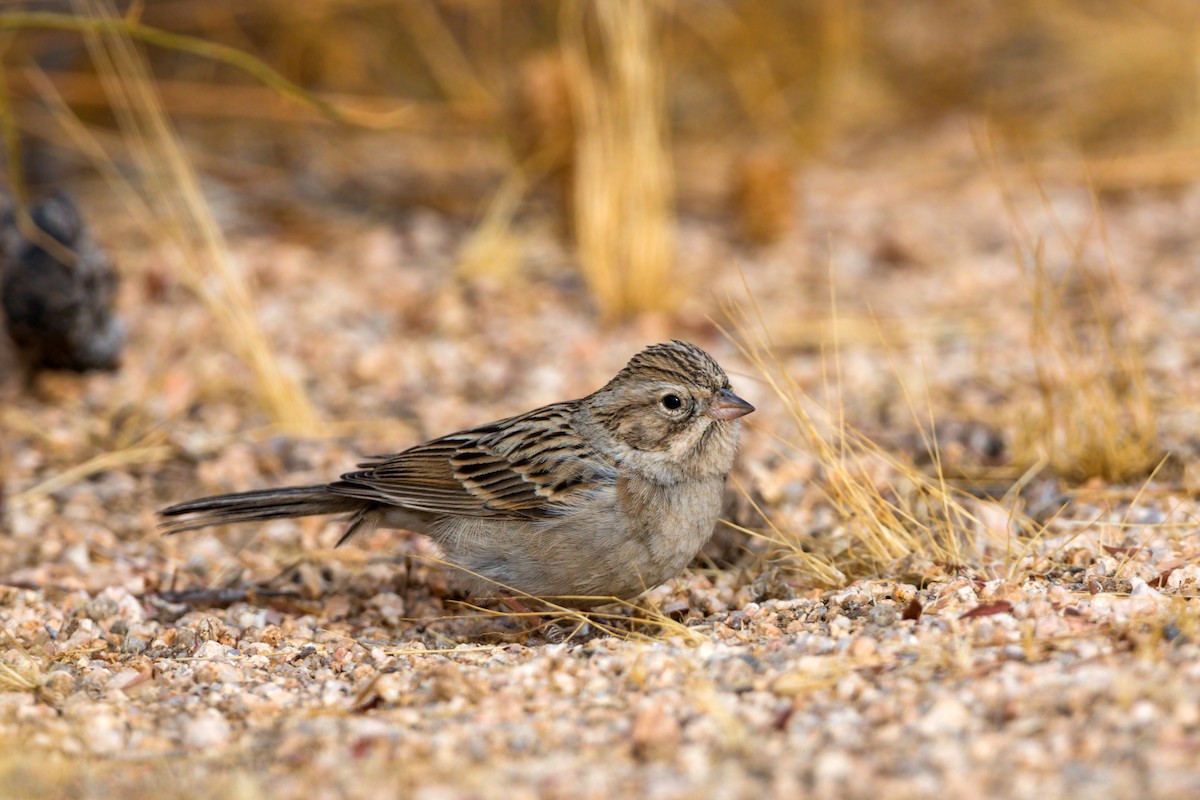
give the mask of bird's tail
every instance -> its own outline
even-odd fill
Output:
[[[363,500],[334,494],[324,485],[278,488],[221,495],[188,501],[168,507],[159,512],[164,519],[159,525],[165,534],[174,534],[209,526],[354,512],[357,520],[373,504]]]

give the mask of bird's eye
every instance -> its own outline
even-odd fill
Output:
[[[676,410],[682,407],[683,401],[677,395],[671,394],[667,394],[661,398],[661,403],[667,410]]]

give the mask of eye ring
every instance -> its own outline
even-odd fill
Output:
[[[660,400],[661,405],[668,410],[677,410],[683,407],[684,404],[682,399],[678,395],[672,394],[668,394],[663,396]]]

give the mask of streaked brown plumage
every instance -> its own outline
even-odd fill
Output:
[[[455,564],[484,577],[473,586],[494,592],[505,587],[540,597],[631,597],[679,573],[711,535],[720,506],[723,483],[734,461],[740,418],[754,408],[731,392],[727,375],[707,353],[688,343],[677,341],[651,346],[635,356],[611,381],[593,394],[436,439],[395,455],[376,457],[330,484],[248,492],[189,501],[163,510],[168,534],[211,525],[338,513],[353,515],[342,541],[381,524],[428,534]]]

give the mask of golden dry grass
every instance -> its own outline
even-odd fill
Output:
[[[24,58],[23,35],[36,30],[70,31],[116,42],[122,37],[230,66],[264,83],[265,89],[238,85],[225,74],[187,64],[155,79],[155,108],[210,119],[234,113],[275,119],[270,136],[292,138],[310,119],[276,112],[269,93],[282,94],[319,110],[328,119],[353,119],[358,125],[408,127],[453,118],[489,137],[503,115],[505,86],[515,86],[519,105],[540,74],[549,76],[538,113],[516,124],[554,130],[545,144],[577,150],[567,186],[580,260],[598,308],[609,318],[671,306],[674,192],[668,142],[671,137],[723,138],[737,152],[761,137],[811,153],[838,146],[844,135],[884,130],[963,112],[988,115],[998,130],[1027,144],[1082,145],[1110,154],[1114,137],[1133,133],[1143,153],[1120,152],[1121,184],[1186,180],[1200,163],[1189,148],[1200,118],[1200,77],[1192,68],[1200,20],[1193,5],[1179,0],[1110,3],[1100,9],[1072,0],[1033,4],[988,3],[949,9],[925,1],[897,7],[832,2],[786,3],[773,0],[686,5],[532,2],[514,10],[488,5],[404,0],[390,10],[353,0],[338,0],[299,10],[280,2],[153,5],[130,17],[3,12],[0,29],[18,33],[14,57]],[[492,274],[515,281],[524,254],[517,222],[527,192],[512,187],[538,179],[527,171],[515,181],[506,175],[462,259],[465,275]],[[211,299],[252,370],[272,417],[311,427],[312,419],[285,375],[273,389],[263,373],[278,371],[246,325],[242,292],[229,283]],[[770,241],[786,232],[789,200],[781,179],[769,181],[765,191],[740,191],[745,181],[734,178],[732,213],[744,217],[749,238]],[[75,105],[96,107],[96,78],[65,69],[54,76],[60,92]],[[189,235],[206,250],[196,255],[226,284],[220,246],[204,223],[192,221]],[[683,84],[701,111],[693,112],[673,94]],[[100,101],[117,108],[134,95]],[[11,80],[29,84],[24,72],[12,71]],[[159,142],[156,155],[174,163]],[[397,97],[380,93],[381,80]]]
[[[87,45],[108,102],[121,128],[126,151],[140,167],[136,186],[123,177],[102,148],[72,114],[40,71],[30,69],[27,77],[39,88],[72,142],[94,162],[126,204],[145,219],[183,280],[199,295],[219,322],[227,345],[243,359],[253,374],[255,391],[272,422],[297,432],[313,432],[318,421],[314,410],[293,376],[284,372],[254,317],[254,299],[231,258],[201,190],[192,164],[164,111],[144,56],[135,44],[135,39],[227,62],[252,73],[274,90],[309,103],[336,118],[337,112],[329,105],[296,87],[263,63],[235,49],[161,31],[119,16],[109,3],[78,0],[74,15],[12,12],[0,14],[0,29],[16,30],[46,28],[79,32]],[[20,197],[20,158],[14,143],[17,126],[9,116],[7,99],[4,128],[14,180]]]
[[[135,797],[169,796],[181,800],[221,797],[254,800],[269,796],[246,756],[219,758],[169,756],[165,755],[117,761],[28,751],[14,741],[0,758],[0,793],[12,800],[47,800],[125,795]]]
[[[758,509],[767,525],[765,532],[744,529],[746,533],[765,538],[774,549],[779,562],[812,586],[839,586],[862,577],[905,572],[911,559],[940,564],[951,569],[995,564],[1008,551],[1015,528],[1011,513],[990,502],[967,497],[947,484],[936,457],[938,449],[934,433],[925,443],[936,456],[932,478],[899,454],[887,451],[848,422],[841,408],[823,408],[789,372],[752,300],[749,308],[732,302],[725,307],[733,327],[732,339],[781,404],[789,420],[791,433],[777,438],[780,458],[814,460],[817,471],[813,487],[828,505],[837,523],[831,531],[801,531],[774,517],[765,509]],[[990,506],[986,515],[978,513],[983,505]]]
[[[496,597],[479,599],[493,601],[486,606],[475,602],[458,603],[462,608],[472,613],[530,623],[523,636],[535,629],[544,631],[553,626],[564,641],[568,641],[585,632],[613,636],[630,641],[650,642],[671,638],[694,644],[704,639],[698,631],[671,617],[645,597],[631,600],[600,596],[537,597],[442,559],[426,556],[421,558],[447,570],[469,574],[475,581],[490,584],[496,591]],[[448,622],[462,617],[446,615],[428,622]],[[509,607],[505,610],[496,609],[496,602]]]
[[[576,131],[574,202],[575,228],[580,263],[594,299],[604,316],[614,318],[637,312],[668,308],[677,300],[669,279],[674,260],[673,221],[673,178],[668,146],[663,70],[658,41],[656,6],[634,0],[616,0],[605,4],[569,3],[564,10],[562,28],[565,60],[573,89]],[[595,24],[598,43],[589,42],[588,26]]]
[[[846,720],[816,718],[824,709],[847,710],[866,722],[854,741],[867,741],[872,731],[902,731],[922,748],[945,748],[964,738],[952,732],[922,740],[939,701],[982,685],[963,724],[982,724],[1011,760],[986,760],[1003,773],[1003,764],[1028,764],[1034,750],[1049,752],[1075,732],[1135,741],[1140,763],[1182,746],[1196,720],[1171,717],[1179,694],[1169,668],[1148,679],[1134,668],[1115,677],[1121,688],[1113,731],[1094,705],[1104,707],[1103,687],[1096,695],[1055,696],[1074,677],[1087,684],[1092,671],[1129,663],[1163,665],[1200,635],[1195,597],[1170,598],[1168,611],[1151,616],[1080,615],[1089,598],[1070,576],[1049,576],[1050,569],[1081,568],[1100,575],[1091,555],[1070,552],[1078,534],[1103,558],[1104,551],[1119,553],[1098,602],[1130,600],[1128,575],[1176,568],[1139,560],[1129,542],[1137,537],[1162,537],[1165,526],[1077,519],[1036,527],[1019,518],[1006,505],[960,494],[944,477],[938,460],[936,413],[908,400],[915,427],[929,432],[930,470],[887,450],[848,420],[838,400],[823,405],[817,396],[840,397],[837,338],[883,339],[884,350],[917,343],[930,332],[918,322],[899,320],[881,332],[878,321],[859,310],[829,319],[774,317],[770,331],[750,304],[729,309],[735,339],[783,411],[773,456],[804,465],[806,505],[795,517],[763,505],[763,528],[745,531],[770,543],[773,565],[795,580],[779,599],[721,585],[730,604],[712,607],[694,601],[709,575],[681,578],[673,604],[689,603],[708,619],[681,622],[650,598],[586,612],[553,601],[538,620],[523,612],[487,612],[516,619],[513,640],[539,642],[530,629],[554,625],[574,645],[587,630],[638,644],[671,641],[671,647],[641,647],[647,653],[684,654],[658,675],[645,666],[592,675],[582,691],[563,691],[572,705],[616,703],[629,722],[612,735],[612,750],[547,749],[534,755],[573,781],[570,758],[590,758],[596,770],[611,775],[631,753],[650,773],[695,779],[697,763],[728,773],[743,761],[756,773],[799,772],[792,758],[818,759],[830,752],[824,736]],[[982,4],[978,25],[930,25],[930,8],[957,19],[963,9],[919,2],[887,7],[865,3],[787,3],[779,0],[703,4],[569,6],[553,48],[563,49],[573,69],[574,112],[584,126],[568,138],[583,166],[571,192],[583,202],[574,212],[594,306],[611,319],[670,305],[673,204],[667,131],[676,129],[667,104],[695,101],[695,93],[675,97],[663,87],[664,74],[695,81],[693,70],[720,64],[723,88],[703,87],[706,129],[691,136],[721,138],[725,156],[763,133],[814,149],[839,147],[840,136],[890,128],[909,134],[945,113],[977,112],[995,98],[996,115],[1012,135],[1034,143],[1111,146],[1106,132],[1149,118],[1160,130],[1142,141],[1153,151],[1107,163],[1103,187],[1182,185],[1200,175],[1200,159],[1187,147],[1187,131],[1195,131],[1195,13],[1176,0],[1118,2],[1082,14],[1082,3]],[[406,693],[371,708],[358,703],[323,708],[324,700],[295,708],[261,705],[234,714],[236,733],[224,750],[182,749],[168,727],[178,722],[130,723],[128,748],[106,756],[87,753],[86,717],[66,750],[47,684],[62,665],[96,674],[134,659],[113,637],[110,652],[59,654],[59,664],[11,650],[1,640],[0,688],[33,705],[15,704],[14,726],[40,737],[34,742],[12,743],[0,760],[0,796],[171,795],[175,797],[301,795],[318,785],[332,763],[347,794],[397,791],[419,784],[430,750],[397,749],[390,758],[362,755],[372,728],[336,728],[327,741],[306,724],[323,717],[395,726],[393,739],[415,732],[421,743],[502,741],[515,724],[453,705],[472,695]],[[1034,363],[1029,387],[1000,387],[1012,392],[1016,460],[1031,476],[1040,464],[1071,480],[1089,484],[1098,503],[1147,507],[1142,489],[1114,489],[1102,481],[1137,481],[1158,465],[1158,411],[1137,344],[1123,325],[1124,291],[1103,263],[1060,264],[1046,258],[1043,245],[1018,229],[1018,263],[1026,270],[1031,299],[1028,350],[1015,355]],[[311,429],[316,421],[297,383],[256,328],[254,298],[232,263],[198,190],[195,163],[167,121],[165,112],[228,116],[220,77],[173,82],[173,101],[165,102],[110,6],[81,0],[79,30],[88,30],[101,65],[92,83],[80,79],[64,94],[73,104],[104,84],[119,115],[121,146],[135,153],[140,176],[130,184],[104,151],[114,151],[90,120],[87,124],[52,97],[63,76],[27,71],[80,151],[94,151],[93,161],[176,258],[172,265],[208,304],[231,348],[237,349],[258,383],[259,409],[293,429]],[[394,15],[411,31],[396,86],[411,89],[413,116],[438,113],[476,126],[478,139],[495,139],[501,80],[488,66],[519,62],[489,30],[526,38],[513,48],[546,47],[527,32],[537,26],[512,5],[403,0]],[[289,68],[307,76],[297,82],[381,99],[373,85],[394,41],[379,25],[380,6],[358,0],[303,6],[275,1],[255,6],[282,21],[275,38],[238,41],[247,51],[283,54]],[[500,157],[500,166],[479,194],[488,199],[481,221],[457,253],[464,280],[501,278],[524,290],[524,204],[539,174],[539,156]],[[109,472],[139,475],[138,465],[179,454],[159,430],[133,425],[128,436],[113,436],[117,451],[79,456],[77,466],[46,475],[73,455],[58,454],[50,468],[21,467],[22,499],[34,499],[55,515],[66,485]],[[449,624],[428,634],[437,647],[379,646],[379,640],[437,626],[454,618],[404,620],[405,626],[384,629],[366,611],[367,628],[296,607],[283,615],[314,615],[326,636],[317,651],[349,645],[395,656],[472,655],[490,648],[457,646],[479,630]],[[830,632],[823,621],[844,612],[811,587],[838,587],[865,576],[899,579],[922,588],[861,584],[854,601],[897,616],[909,598],[948,603],[922,625],[899,623],[881,635],[872,621],[846,616],[852,634],[827,655],[792,657]],[[224,711],[228,699],[191,680],[147,700],[95,681],[79,687],[72,702],[105,704],[152,715],[184,696]],[[788,234],[789,196],[780,190],[791,163],[769,164],[760,191],[743,193],[730,214],[755,214],[763,242]],[[625,702],[644,699],[646,707],[670,706],[662,677],[684,674],[683,747],[660,744],[639,725],[640,711]],[[107,559],[142,563],[145,553],[105,543],[109,519],[122,536],[153,535],[128,520],[128,497],[118,498],[93,528],[95,560],[84,577],[102,575]],[[986,85],[1024,57],[998,56],[1013,40],[1030,41],[1034,59],[1054,79],[1037,98],[1037,109],[1022,106],[1023,88]],[[526,750],[498,750],[465,766],[461,759],[448,768],[457,777],[468,771],[486,787],[506,768],[537,777]],[[182,20],[203,17],[202,35],[237,37],[232,4],[168,3],[166,12]],[[1028,589],[1021,617],[1000,615],[1010,625],[961,618],[986,592]],[[559,675],[535,675],[527,693],[512,695],[518,717],[558,730],[567,715],[529,705]],[[792,354],[834,344],[824,394],[793,371]],[[866,785],[886,763],[886,776],[905,774],[916,762],[894,766],[883,736],[855,763]],[[0,424],[52,452],[51,434],[34,430],[42,420],[16,408],[0,412]],[[271,135],[285,140],[304,124],[296,115],[272,116],[259,94],[235,95],[274,123]],[[732,683],[712,653],[743,645],[733,666],[753,666],[755,675],[744,684]],[[913,706],[914,729],[871,698],[904,696],[897,686],[920,690],[898,704]],[[1169,120],[1146,111],[1145,95],[1190,97]],[[295,680],[294,650],[263,647],[282,681]],[[1044,690],[1051,659],[1071,651],[1074,642],[1095,643],[1067,662],[1052,691]],[[502,669],[504,646],[486,669],[489,693],[503,690],[501,682],[522,669]],[[225,449],[264,434],[243,429],[206,441],[205,448]],[[779,625],[737,627],[753,601]],[[1144,717],[1147,694],[1160,702],[1145,729],[1129,730],[1135,708]],[[252,638],[242,612],[213,615]],[[532,658],[569,663],[571,654],[530,647]],[[415,434],[399,422],[378,439],[404,442]],[[599,708],[576,729],[585,738],[598,732]],[[439,671],[406,663],[381,674]],[[249,470],[256,481],[280,476],[261,464]],[[166,729],[167,756],[146,744]],[[1178,524],[1178,541],[1186,544],[1195,526]],[[948,782],[969,773],[947,761]],[[1042,588],[1064,593],[1049,609]],[[429,733],[413,725],[410,711],[430,723]],[[206,461],[210,451],[189,448],[188,458]],[[705,656],[675,644],[705,643]],[[956,321],[938,336],[952,337],[963,332]],[[1091,714],[1065,717],[1063,703]],[[195,666],[186,654],[162,663]],[[386,415],[391,398],[369,400]],[[472,753],[470,745],[446,747],[451,754]],[[955,75],[939,70],[939,61],[955,64]],[[203,423],[189,419],[180,430],[195,431]],[[397,582],[380,583],[376,591],[392,593]],[[0,471],[15,457],[0,450]],[[1134,36],[1121,38],[1121,24],[1132,24]],[[334,556],[307,551],[313,559],[329,562]],[[166,566],[185,563],[171,550]],[[739,102],[711,103],[731,92]],[[753,761],[756,752],[768,754],[772,763]],[[925,582],[935,564],[942,579]],[[1067,248],[1083,251],[1073,232]]]
[[[1081,331],[1070,323],[1072,315],[1063,308],[1064,287],[1049,278],[1043,264],[1036,263],[1031,278],[1031,348],[1036,366],[1036,393],[1017,409],[1020,422],[1014,442],[1015,461],[1020,464],[1046,463],[1054,473],[1076,483],[1097,477],[1108,482],[1123,483],[1148,476],[1162,461],[1165,455],[1158,439],[1158,410],[1147,383],[1140,353],[1135,345],[1120,342],[1121,333],[1112,320],[1095,320],[1093,330]],[[1083,277],[1087,302],[1099,314],[1097,286],[1091,277]]]
[[[1004,176],[991,157],[988,162],[1004,196],[1013,237],[1014,259],[1022,271],[1029,294],[1029,351],[1034,367],[1033,391],[1014,391],[1010,413],[1014,420],[1014,462],[1023,467],[1044,463],[1057,475],[1078,483],[1095,477],[1115,484],[1146,478],[1163,461],[1164,451],[1158,439],[1159,407],[1147,381],[1143,345],[1130,337],[1128,325],[1128,300],[1115,271],[1111,246],[1095,189],[1091,188],[1091,215],[1078,231],[1069,231],[1057,217],[1044,193],[1040,194],[1043,210],[1053,223],[1055,242],[1037,238],[1017,208]],[[1047,264],[1047,249],[1055,245],[1066,254],[1065,264]],[[1098,242],[1101,260],[1088,254],[1089,246]]]
[[[282,369],[255,317],[254,301],[245,279],[232,260],[185,150],[162,109],[145,59],[126,33],[118,31],[106,36],[89,33],[85,38],[133,157],[139,164],[147,209],[156,216],[156,226],[178,275],[200,296],[219,323],[227,346],[239,355],[254,375],[254,386],[263,406],[274,422],[297,432],[311,432],[317,427],[317,414],[296,379]],[[78,0],[79,13],[92,18],[117,20],[115,8],[100,1]]]
[[[825,64],[815,90],[829,98],[848,85],[883,81],[868,21],[885,12],[859,5],[815,4],[803,12],[766,2],[740,17],[734,3],[719,3],[669,30],[663,19],[683,16],[680,9],[633,3],[590,6],[577,3],[562,6],[554,64],[564,64],[572,115],[570,141],[578,174],[572,181],[580,259],[596,305],[609,319],[672,305],[673,201],[665,76],[714,57],[731,69],[730,84],[740,100],[740,114],[787,142],[806,138],[783,78],[788,55]],[[144,59],[131,40],[175,46],[249,70],[277,91],[308,100],[306,93],[242,52],[167,34],[119,17],[103,2],[79,2],[76,17],[0,14],[0,28],[57,27],[85,35],[127,146],[141,168],[141,182],[125,186],[110,162],[105,172],[160,234],[183,279],[204,299],[232,347],[250,367],[261,404],[275,423],[299,431],[314,431],[317,417],[295,378],[282,367],[254,320],[254,299],[235,268],[197,185],[196,174],[166,115]],[[1156,410],[1137,348],[1120,325],[1121,291],[1110,271],[1072,264],[1070,273],[1054,276],[1042,259],[1042,249],[1016,222],[1018,257],[1030,277],[1030,349],[1036,363],[1036,387],[1014,403],[1016,461],[1022,467],[1043,463],[1073,482],[1095,477],[1118,482],[1146,476],[1160,461]],[[779,375],[777,391],[794,397],[789,409],[805,450],[829,466],[825,487],[840,514],[877,530],[847,550],[851,570],[874,569],[908,547],[954,563],[965,556],[951,530],[969,525],[940,478],[916,480],[910,465],[897,462],[842,421],[836,409],[815,419],[811,401]],[[413,45],[447,106],[486,108],[493,119],[499,104],[482,64],[495,62],[495,43],[467,41],[453,14],[438,4],[404,3],[400,14],[415,33]],[[517,276],[525,251],[516,220],[539,160],[531,164],[510,164],[459,260],[465,275]],[[1106,14],[1083,18],[1071,2],[1005,12],[989,6],[984,14],[1006,23],[1008,32],[1056,38],[1073,48],[1093,48],[1084,33],[1111,44],[1132,11],[1119,3]],[[1180,57],[1180,33],[1170,30],[1173,19],[1184,32],[1195,29],[1195,15],[1176,3],[1163,0],[1122,45],[1123,54],[1142,73],[1167,76]],[[732,210],[756,221],[747,226],[754,237],[769,240],[787,233],[789,159],[776,157],[755,182],[765,190],[743,192]],[[122,457],[102,456],[66,474],[64,481],[112,465],[162,456],[151,446]],[[103,151],[59,102],[59,116],[81,150]],[[309,29],[357,8],[353,3],[334,3],[299,20]],[[966,41],[965,48],[991,54],[1003,32]],[[1107,97],[1113,116],[1140,106],[1126,93]],[[663,45],[690,36],[703,40],[710,53]],[[952,94],[934,75],[914,70],[928,79],[927,95]],[[1172,76],[1172,86],[1184,95],[1196,76]],[[779,370],[768,340],[758,365]],[[811,32],[793,24],[801,12],[819,21]],[[1083,58],[1100,84],[1116,77]],[[825,583],[836,579],[836,570],[812,567]],[[745,50],[756,39],[772,43],[759,53]],[[49,101],[49,81],[31,74]],[[341,65],[351,75],[354,56],[343,54]],[[880,472],[893,475],[884,486],[874,485]]]

